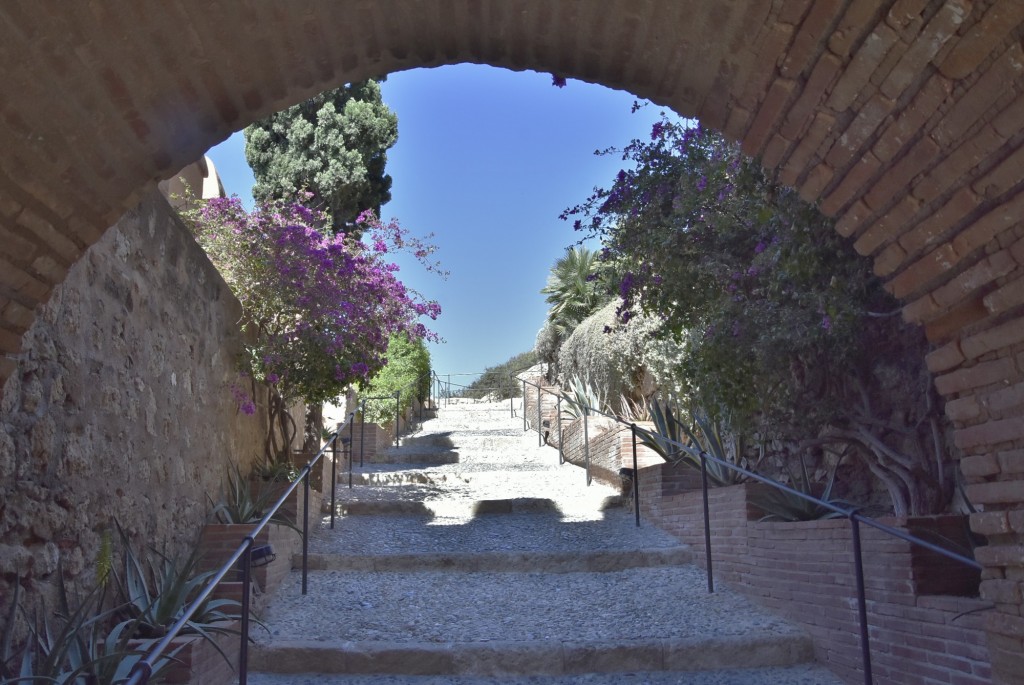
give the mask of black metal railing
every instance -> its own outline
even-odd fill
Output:
[[[256,537],[277,515],[279,510],[301,483],[304,490],[302,537],[302,595],[308,594],[308,561],[310,472],[329,450],[332,455],[332,481],[336,480],[336,470],[339,438],[344,422],[342,422],[313,459],[302,469],[297,479],[293,481],[276,502],[253,528],[230,557],[214,574],[178,620],[161,640],[151,648],[146,657],[135,664],[125,685],[144,685],[148,683],[157,662],[166,651],[173,640],[177,638],[198,609],[210,598],[219,583],[229,574],[241,570],[242,576],[242,596],[240,613],[239,685],[246,685],[247,681],[251,588],[251,554]],[[335,496],[332,484],[331,527],[334,527]],[[350,412],[346,417],[351,425],[354,421],[354,412]]]
[[[852,541],[852,558],[857,596],[857,606],[862,667],[865,685],[872,685],[873,681],[868,623],[860,524],[866,525],[889,535],[922,547],[980,571],[984,567],[973,559],[902,531],[859,513],[858,509],[842,507],[815,497],[733,463],[716,457],[704,451],[661,436],[661,442],[674,448],[679,452],[686,451],[700,459],[705,551],[705,562],[709,592],[714,592],[707,467],[709,461],[730,469],[744,476],[825,508],[845,518],[850,522]],[[571,398],[523,378],[518,378],[523,385],[523,406],[524,432],[527,428],[526,398],[527,386],[537,387],[537,429],[542,443],[542,392],[557,397],[560,463],[564,462],[561,435],[561,401],[570,402],[581,410],[584,428],[584,440],[586,483],[591,484],[589,449],[587,443],[587,426],[589,413],[595,413],[612,419],[618,424],[629,427],[632,437],[633,471],[633,490],[636,525],[640,526],[639,473],[637,467],[637,424],[589,406],[585,407]]]

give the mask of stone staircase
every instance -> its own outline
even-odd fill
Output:
[[[705,573],[692,563],[690,551],[649,523],[638,527],[614,490],[596,482],[588,488],[581,468],[559,464],[556,450],[537,446],[537,437],[510,416],[509,404],[460,400],[445,407],[380,462],[363,467],[349,490],[346,476],[337,490],[342,513],[332,531],[324,524],[311,539],[309,594],[302,596],[297,570],[272,599],[251,655],[249,682],[256,685],[349,684],[353,685],[547,683],[690,683],[697,685],[753,683],[838,685],[833,674],[814,664],[809,636],[725,589],[707,594]]]

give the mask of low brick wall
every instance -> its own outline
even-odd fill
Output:
[[[805,625],[814,640],[817,659],[850,683],[862,682],[850,525],[845,519],[790,523],[758,521],[762,513],[750,503],[750,495],[763,486],[757,483],[709,490],[714,579],[740,591],[787,618]],[[937,590],[964,591],[964,567],[954,562],[938,562],[934,553],[922,554],[906,542],[862,525],[861,530],[874,677],[878,685],[931,685],[938,683],[981,685],[991,682],[989,655],[984,635],[985,603],[972,596],[925,594]],[[693,547],[698,563],[704,564],[703,503],[696,471],[682,472],[668,464],[640,470],[641,509],[645,518]],[[886,524],[903,526],[919,536],[927,526],[945,537],[962,529],[962,524],[949,520],[914,519]]]

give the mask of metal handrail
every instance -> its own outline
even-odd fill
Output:
[[[233,571],[240,560],[242,561],[242,589],[239,670],[239,685],[247,685],[247,668],[251,580],[251,553],[256,537],[277,514],[280,508],[302,481],[304,489],[303,530],[302,594],[307,595],[310,473],[330,447],[336,462],[337,452],[337,440],[345,422],[339,422],[335,431],[313,459],[302,469],[299,475],[244,539],[228,560],[217,570],[198,595],[160,641],[150,649],[146,657],[135,664],[125,685],[146,685],[152,675],[155,663],[179,635],[195,613],[209,598],[216,587],[229,572]],[[354,422],[355,411],[345,417]],[[332,484],[332,511],[334,501]]]
[[[708,591],[714,592],[708,495],[707,465],[708,461],[724,466],[747,477],[837,513],[850,521],[860,635],[860,642],[865,685],[872,685],[873,681],[867,620],[866,599],[860,529],[861,523],[894,537],[922,547],[975,569],[982,570],[983,566],[975,560],[885,524],[877,520],[859,513],[858,509],[841,507],[790,487],[782,483],[707,453],[662,436],[662,440],[667,444],[698,457],[701,462],[706,571],[708,575]],[[542,392],[559,397],[559,403],[565,399],[583,410],[584,430],[585,437],[588,412],[593,412],[612,419],[617,423],[629,427],[632,433],[634,474],[633,479],[636,522],[639,527],[639,497],[636,448],[638,428],[635,423],[628,423],[620,418],[589,406],[583,407],[577,401],[560,393],[556,393],[524,378],[518,378],[523,383],[524,419],[524,430],[527,430],[525,405],[527,384],[538,389],[538,418],[541,414],[540,396]],[[587,471],[587,484],[590,485],[589,452],[586,459]],[[538,419],[537,430],[541,434],[541,425]],[[561,428],[561,412],[559,411],[559,431]],[[560,462],[562,445],[560,438],[559,442]]]

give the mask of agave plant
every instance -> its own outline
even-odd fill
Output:
[[[592,385],[589,380],[574,376],[570,381],[570,391],[560,393],[563,400],[562,407],[562,413],[571,418],[576,419],[591,415],[592,410],[603,411],[606,406],[605,398],[598,387]]]
[[[715,458],[704,459],[709,481],[716,486],[733,485],[744,481],[745,475],[727,465],[736,463],[736,458],[725,448],[720,421],[711,418],[704,410],[693,411],[694,427],[689,427],[674,414],[669,403],[653,398],[650,404],[650,412],[656,430],[651,431],[638,427],[637,432],[641,443],[654,451],[667,461],[684,464],[701,470],[702,455]]]
[[[228,471],[221,497],[212,507],[211,515],[222,524],[237,524],[254,523],[260,521],[271,507],[275,504],[280,493],[273,488],[260,488],[255,495],[250,481],[242,473],[240,467],[233,463]],[[277,524],[286,526],[301,532],[297,525],[282,515],[273,517],[272,521]]]
[[[648,422],[653,420],[651,409],[647,402],[634,400],[622,394],[619,399],[619,408],[618,417],[623,420],[633,423],[638,422]]]
[[[29,625],[29,635],[18,656],[14,654],[12,631],[5,635],[0,651],[0,682],[4,685],[28,685],[32,683],[54,683],[62,685],[80,685],[89,684],[118,685],[127,681],[133,667],[156,641],[136,640],[139,624],[133,619],[124,620],[108,628],[121,606],[101,611],[104,601],[104,585],[99,583],[74,605],[71,601],[60,568],[58,574],[58,608],[52,614],[43,607],[32,614],[19,604],[20,580],[16,583],[7,625],[11,626],[19,608]],[[174,661],[176,650],[155,661],[151,683],[162,682],[162,672]]]
[[[112,572],[123,602],[116,613],[133,624],[134,635],[142,639],[161,638],[181,618],[192,601],[198,596],[215,572],[197,572],[200,556],[197,548],[185,559],[180,561],[149,547],[150,556],[140,559],[123,529],[118,525],[123,547],[123,560],[121,572]],[[239,617],[240,602],[228,599],[209,599],[202,603],[185,625],[181,635],[197,635],[208,641],[228,660],[214,638],[219,634],[237,634],[229,625]]]
[[[751,503],[766,513],[761,521],[809,521],[844,517],[843,513],[789,492],[772,487],[760,492],[753,496]],[[844,500],[832,497],[837,468],[833,468],[820,495],[815,495],[802,454],[800,460],[800,471],[797,477],[791,478],[791,487],[802,493],[842,509],[851,509],[852,505]]]

